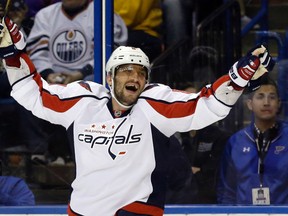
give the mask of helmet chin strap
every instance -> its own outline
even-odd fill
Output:
[[[112,78],[112,85],[110,86],[109,84],[111,95],[120,106],[126,109],[130,109],[134,104],[128,106],[121,103],[116,97],[114,91],[114,78]]]

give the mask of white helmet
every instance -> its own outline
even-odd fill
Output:
[[[137,64],[142,66],[146,68],[147,69],[148,77],[149,79],[149,75],[151,70],[149,59],[143,51],[139,48],[132,47],[126,46],[120,46],[115,50],[114,50],[106,64],[106,70],[107,74],[110,73],[112,74],[112,77],[114,77],[115,68],[120,65],[129,64]]]
[[[148,77],[147,78],[147,82],[148,82],[151,69],[151,68],[148,57],[146,55],[140,48],[131,47],[127,46],[121,46],[114,50],[106,64],[106,68],[107,76],[110,72],[112,76],[112,84],[108,87],[110,87],[112,97],[115,99],[118,104],[127,109],[132,107],[134,105],[125,105],[121,103],[115,95],[114,82],[115,68],[118,66],[126,64],[135,64],[140,65],[146,68]]]

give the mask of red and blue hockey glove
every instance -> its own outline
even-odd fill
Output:
[[[246,87],[250,80],[256,80],[261,77],[261,76],[267,72],[272,69],[275,63],[274,61],[269,54],[266,48],[262,45],[254,48],[250,51],[248,52],[246,56],[243,57],[237,62],[233,65],[229,72],[229,75],[233,83],[232,84],[236,89],[238,88],[240,89]]]
[[[13,56],[21,50],[25,49],[26,43],[23,34],[19,29],[15,23],[6,16],[2,18],[0,25],[0,58],[8,58]]]
[[[267,49],[263,45],[259,45],[258,48],[262,47],[263,48],[265,49],[264,53],[260,53],[259,56],[261,64],[260,65],[257,71],[259,72],[257,73],[256,73],[248,83],[245,91],[247,93],[255,91],[261,86],[261,80],[262,76],[268,72],[271,72],[273,69],[275,65],[275,61],[274,60],[270,55]]]
[[[260,63],[260,58],[259,60],[258,56],[250,55],[251,56],[246,56],[242,57],[239,61],[234,64],[229,71],[229,75],[231,80],[232,80],[232,86],[237,89],[238,88],[240,89],[246,87],[246,86],[249,81],[254,75],[259,67]]]
[[[268,49],[263,45],[258,45],[252,49],[249,51],[248,51],[247,55],[255,55],[259,57],[261,64],[259,67],[259,70],[261,70],[263,74],[259,73],[259,74],[255,74],[255,76],[253,76],[253,80],[258,79],[260,74],[263,75],[265,72],[269,72],[272,71],[275,65],[275,61],[274,60],[270,55]]]

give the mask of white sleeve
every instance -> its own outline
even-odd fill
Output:
[[[139,102],[141,108],[147,117],[156,128],[169,137],[176,132],[183,132],[200,129],[224,118],[228,115],[233,105],[241,95],[242,91],[236,91],[228,85],[231,81],[228,75],[223,78],[221,78],[211,85],[205,87],[197,94],[191,94],[173,90],[166,86],[158,84],[145,91],[141,95]]]
[[[98,92],[97,98],[95,94],[88,90],[77,82],[71,83],[66,86],[62,85],[49,85],[45,80],[41,78],[40,74],[36,72],[36,70],[33,64],[26,54],[22,53],[20,59],[20,67],[7,66],[5,61],[3,61],[6,69],[9,81],[12,86],[11,96],[20,104],[30,111],[36,116],[42,119],[44,119],[52,123],[62,125],[67,128],[70,126],[73,121],[77,118],[79,113],[82,112],[84,107],[89,105],[91,101],[95,102],[99,98],[103,98],[107,96],[107,89],[96,83],[88,82],[92,85],[95,92]],[[16,57],[13,61],[17,61]]]

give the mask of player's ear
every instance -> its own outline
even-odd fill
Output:
[[[111,73],[107,73],[106,80],[107,83],[110,87],[112,84],[112,74]]]

